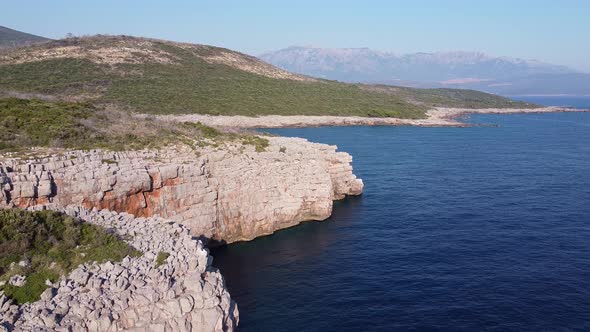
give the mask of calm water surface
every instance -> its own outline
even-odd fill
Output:
[[[547,106],[566,106],[566,107],[590,109],[590,96],[511,96],[510,98],[517,100],[525,101]]]
[[[271,130],[281,135],[305,137],[313,141],[333,144],[354,155],[354,173],[365,181],[365,193],[336,203],[332,218],[323,222],[311,222],[245,243],[235,244],[213,251],[215,263],[223,273],[232,296],[239,304],[242,331],[380,331],[411,330],[497,331],[590,330],[590,113],[562,113],[518,115],[473,115],[469,121],[499,126],[463,128],[367,127],[315,128]]]

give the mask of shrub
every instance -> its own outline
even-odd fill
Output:
[[[159,252],[156,258],[155,266],[158,267],[162,265],[166,262],[166,260],[170,255],[169,253],[161,251],[162,252]]]
[[[114,235],[102,228],[54,211],[41,211],[33,212],[16,209],[10,210],[0,210],[0,280],[8,281],[11,276],[18,274],[26,276],[26,284],[22,287],[17,287],[6,284],[1,288],[6,295],[20,304],[38,300],[40,295],[47,287],[45,280],[55,282],[60,276],[68,273],[82,263],[95,261],[99,263],[110,261],[120,261],[126,256],[137,256],[141,253],[136,250]],[[30,262],[29,266],[21,266],[13,264],[23,260]]]
[[[18,151],[24,148],[35,147],[86,149],[99,148],[118,151],[148,148],[159,148],[172,144],[180,143],[192,146],[194,142],[203,139],[220,141],[236,139],[239,135],[225,133],[217,129],[198,123],[179,123],[155,119],[153,117],[141,118],[122,110],[96,107],[86,103],[58,102],[12,98],[0,98],[0,151]],[[115,164],[115,160],[103,159],[102,163]]]
[[[266,139],[259,136],[251,135],[250,135],[243,138],[242,139],[242,144],[252,145],[255,147],[255,151],[258,152],[264,152],[269,145],[269,141]]]

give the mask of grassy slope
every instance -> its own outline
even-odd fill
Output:
[[[88,103],[50,102],[12,98],[2,98],[0,102],[0,150],[14,151],[22,148],[33,147],[54,147],[88,149],[93,148],[108,148],[116,150],[122,150],[128,148],[147,146],[151,141],[159,142],[160,140],[150,136],[138,137],[130,133],[100,130],[111,125],[109,119],[115,119]],[[161,136],[167,136],[163,132]]]
[[[521,102],[479,91],[462,89],[449,89],[445,88],[433,89],[399,88],[399,96],[404,96],[408,99],[415,100],[430,106],[452,107],[463,108],[529,108],[536,107],[536,105]]]
[[[86,141],[95,139],[99,136],[97,132],[86,128],[79,122],[94,116],[93,107],[87,104],[63,103],[49,103],[31,100],[22,100],[14,98],[0,99],[0,150],[28,146],[47,146],[52,145],[54,141],[58,141],[65,147],[69,147],[74,144],[85,145]]]
[[[120,104],[140,112],[159,114],[197,113],[219,115],[347,115],[416,118],[422,117],[430,106],[444,106],[481,108],[486,107],[525,107],[525,104],[510,101],[500,97],[473,91],[442,89],[423,90],[406,88],[384,88],[341,83],[333,81],[298,81],[270,78],[221,64],[211,64],[194,54],[229,51],[207,46],[197,51],[184,49],[174,44],[156,41],[152,47],[171,53],[178,59],[175,64],[161,64],[155,63],[107,65],[94,63],[84,59],[55,59],[19,64],[0,64],[0,92],[4,90],[72,96],[83,94],[97,97],[98,102]],[[87,47],[101,47],[109,44],[109,37],[95,37],[70,42]],[[42,45],[67,45],[68,40]]]
[[[104,229],[56,212],[50,211],[27,212],[23,210],[13,209],[11,210],[0,210],[0,280],[7,282],[14,275],[19,274],[27,277],[24,287],[18,287],[7,284],[1,287],[5,294],[19,303],[23,303],[38,300],[41,293],[48,287],[44,282],[48,279],[54,283],[60,276],[66,274],[81,264],[87,262],[121,261],[125,256],[138,256],[140,253],[112,234],[107,233]],[[30,266],[18,266],[19,261],[27,261]]]
[[[266,139],[243,133],[226,133],[199,123],[175,123],[149,118],[137,118],[126,112],[104,109],[86,102],[51,102],[32,99],[0,98],[0,152],[12,152],[31,147],[40,147],[82,149],[99,148],[113,150],[123,150],[147,148],[158,148],[171,144],[183,143],[192,147],[218,144],[231,141],[254,146],[257,151],[263,151],[269,143]]]

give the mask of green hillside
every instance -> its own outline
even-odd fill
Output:
[[[438,106],[480,108],[491,107],[532,107],[530,105],[475,91],[440,89],[422,90],[418,89],[348,84],[311,78],[288,73],[244,54],[216,47],[178,43],[123,36],[95,36],[83,38],[71,38],[8,51],[0,54],[0,93],[33,93],[78,100],[82,99],[101,104],[114,104],[137,112],[157,114],[173,114],[194,113],[218,115],[348,115],[409,118],[422,118],[429,107]]]
[[[206,126],[200,123],[179,123],[156,118],[152,116],[143,116],[109,107],[95,106],[87,102],[52,102],[35,99],[23,99],[11,97],[0,98],[0,155],[5,152],[22,152],[31,147],[82,149],[132,150],[146,148],[161,148],[165,146],[181,143],[194,149],[205,146],[216,146],[226,143],[230,143],[253,146],[257,152],[264,151],[268,145],[268,140],[248,132],[225,131]]]
[[[42,37],[14,30],[0,25],[0,48],[6,48],[15,47],[48,41],[49,39]]]

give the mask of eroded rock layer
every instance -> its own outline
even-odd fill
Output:
[[[333,200],[340,199],[347,195],[359,195],[364,184],[352,174],[351,155],[337,151],[335,146],[313,143],[297,138],[270,137],[265,151],[257,152],[253,146],[234,143],[219,148],[207,147],[194,151],[186,147],[177,147],[162,151],[114,152],[96,150],[87,152],[71,151],[45,158],[0,158],[0,207],[29,207],[46,203],[59,208],[71,205],[130,213],[138,217],[160,216],[183,224],[191,229],[192,234],[227,243],[255,238],[309,220],[322,220],[330,217]]]

